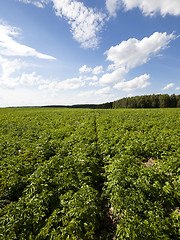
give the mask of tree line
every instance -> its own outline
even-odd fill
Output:
[[[148,95],[131,97],[123,98],[112,103],[112,108],[175,108],[180,107],[180,95],[174,95],[176,94],[171,95],[165,94],[160,94],[156,95],[154,94],[152,95]]]
[[[55,105],[43,106],[45,107],[49,107],[68,108],[77,108],[96,109],[108,109],[127,108],[179,108],[180,106],[180,95],[174,95],[176,94],[171,95],[165,94],[156,94],[158,95],[152,94],[154,95],[147,95],[131,97],[122,98],[122,99],[114,101],[115,102],[109,102],[101,104],[81,104],[68,106],[66,105]]]

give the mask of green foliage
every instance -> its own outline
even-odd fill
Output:
[[[180,163],[179,159],[180,155],[180,145],[179,141],[180,135],[179,112],[172,110],[139,110],[135,111],[125,110],[121,110],[119,115],[115,112],[111,112],[111,116],[107,115],[102,116],[98,119],[99,123],[98,141],[107,163],[105,170],[107,180],[104,189],[109,200],[110,207],[113,211],[112,215],[117,226],[116,235],[117,239],[131,239],[135,240],[144,239],[179,239],[179,231],[180,223],[179,221],[180,213],[179,209],[180,205],[180,187],[179,183]]]
[[[173,108],[180,107],[179,105],[180,101],[179,102],[180,95],[176,95],[174,94],[170,96],[167,94],[160,94],[156,95],[152,94],[154,95],[148,95],[132,97],[129,97],[114,101],[112,104],[112,108]]]
[[[23,108],[1,109],[0,122],[0,209],[0,239],[15,240],[80,239],[84,240],[93,239],[130,239],[134,240],[145,239],[149,240],[164,239],[179,239],[180,232],[180,140],[180,113],[178,109],[140,110],[96,110],[45,108]]]

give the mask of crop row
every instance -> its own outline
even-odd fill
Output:
[[[105,172],[107,177],[104,189],[109,199],[109,211],[117,227],[116,234],[117,239],[175,239],[179,239],[180,233],[180,160],[180,145],[179,141],[180,137],[180,128],[179,115],[172,111],[163,110],[161,111],[153,110],[127,111],[121,111],[108,114],[101,114],[97,123],[99,125],[98,132],[98,143],[106,163]]]
[[[1,153],[2,158],[1,161],[1,208],[1,239],[51,239],[95,239],[99,228],[101,215],[100,206],[100,198],[98,190],[98,182],[100,181],[99,168],[99,158],[97,158],[96,135],[94,124],[94,114],[80,113],[66,113],[66,117],[63,112],[60,116],[56,116],[51,112],[49,117],[46,112],[46,119],[42,120],[43,113],[39,114],[33,119],[31,113],[28,123],[28,118],[20,119],[20,114],[16,120],[17,125],[9,121],[10,125],[7,129],[3,126],[5,132],[3,137]],[[25,131],[18,132],[22,127]],[[9,148],[12,153],[7,153]],[[14,124],[16,128],[10,127]],[[59,118],[61,122],[57,122]]]

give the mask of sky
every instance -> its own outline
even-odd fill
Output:
[[[17,106],[71,105],[75,104],[104,103],[131,96],[155,94],[180,94],[180,0],[72,0],[0,0],[0,107]]]

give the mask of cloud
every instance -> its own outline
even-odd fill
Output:
[[[95,81],[97,82],[89,82],[89,86],[98,86],[99,84],[99,82]]]
[[[99,45],[99,40],[97,34],[101,31],[104,24],[105,18],[105,14],[98,12],[91,8],[86,7],[83,2],[81,2],[74,0],[51,0],[54,4],[54,8],[56,11],[56,15],[64,18],[67,19],[68,23],[71,27],[71,31],[74,39],[80,43],[83,48],[95,48]]]
[[[11,76],[4,78],[6,77],[2,77],[1,75],[0,80],[0,87],[4,88],[7,89],[5,88],[12,89],[19,84],[19,78],[17,77],[9,77]]]
[[[85,84],[85,83],[82,79],[81,77],[77,78],[74,78],[68,79],[61,81],[53,81],[47,84],[43,84],[39,86],[39,89],[42,90],[49,90],[54,91],[65,90],[76,89],[84,86]]]
[[[95,90],[95,94],[100,95],[105,94],[109,94],[111,89],[109,88],[111,87],[106,87],[101,89],[100,89],[96,91]]]
[[[19,85],[27,85],[29,86],[42,84],[49,83],[49,81],[41,76],[36,74],[36,72],[30,73],[19,73],[21,72],[19,71],[28,66],[27,64],[19,59],[10,60],[6,58],[4,58],[0,56],[1,75],[0,76],[0,86],[4,88],[14,88]]]
[[[22,68],[24,63],[22,63],[19,59],[9,60],[0,56],[1,76],[0,74],[0,86],[6,88],[13,88],[18,84],[19,78],[17,77],[11,76],[20,70],[20,68]]]
[[[10,60],[7,59],[0,56],[0,65],[2,69],[2,75],[5,77],[9,76],[20,69],[24,64],[23,62],[18,59]]]
[[[74,0],[33,0],[19,0],[25,3],[30,3],[35,5],[39,7],[44,7],[46,3],[52,2],[57,16],[65,18],[70,26],[71,26],[71,31],[74,39],[80,43],[83,48],[93,48],[93,49],[98,47],[99,41],[98,33],[101,31],[105,21],[106,21],[106,16],[105,14],[101,12],[97,12],[95,9],[86,7],[83,2],[81,2]]]
[[[102,76],[99,81],[100,85],[107,85],[121,81],[123,81],[126,73],[127,73],[126,69],[124,68],[119,68],[117,69],[111,73],[107,73]]]
[[[93,86],[95,86],[99,84],[98,79],[99,78],[95,75],[89,77],[85,76],[80,76],[80,78],[89,83],[88,84],[88,85]]]
[[[94,75],[95,76],[87,77],[82,78],[87,81],[91,81],[95,82],[98,81],[98,77]]]
[[[92,73],[95,75],[98,75],[102,73],[103,73],[103,66],[97,66],[93,69]]]
[[[169,83],[171,84],[167,84],[162,90],[166,90],[173,87],[175,84],[173,83]]]
[[[88,65],[83,65],[80,69],[79,67],[79,72],[82,73],[87,73],[92,72],[92,68],[88,67],[86,66]]]
[[[176,90],[180,90],[180,87],[176,87],[175,91]]]
[[[45,0],[41,2],[42,1],[34,0],[19,0],[19,2],[22,2],[28,4],[32,4],[36,6],[36,7],[43,8],[44,6],[45,1],[47,4],[47,1]]]
[[[119,0],[106,0],[106,7],[111,17],[112,16],[116,17],[116,13],[118,9],[119,10],[121,5],[121,1]]]
[[[168,14],[176,16],[180,15],[180,1],[178,0],[139,0],[120,0],[122,1],[124,5],[126,10],[130,10],[137,7],[142,11],[144,15],[151,15],[151,16],[159,12],[160,12],[161,15],[164,16]]]
[[[80,92],[76,97],[76,99],[80,99],[78,101],[83,103],[87,102],[85,103],[102,103],[110,101],[113,101],[111,100],[115,98],[114,94],[112,94],[112,90],[109,86],[107,87],[101,88],[97,90],[92,90]]]
[[[115,84],[114,87],[115,88],[119,90],[125,91],[128,92],[133,91],[138,89],[142,89],[150,85],[150,82],[146,81],[150,78],[150,75],[146,74],[144,74],[129,81],[125,81]]]
[[[40,75],[36,75],[36,72],[32,72],[34,73],[26,74],[28,73],[23,73],[19,79],[19,81],[22,85],[26,85],[31,86],[39,83],[43,83],[41,82],[43,81],[41,76]]]
[[[136,67],[144,64],[148,62],[152,57],[159,56],[159,52],[163,50],[168,47],[168,44],[177,37],[172,33],[168,35],[166,32],[162,33],[156,32],[149,37],[146,37],[141,40],[135,39],[136,38],[131,38],[126,41],[121,42],[119,45],[113,46],[108,50],[104,54],[108,56],[105,58],[113,63],[108,66],[108,70],[112,72],[109,73],[107,72],[100,77],[98,82],[98,78],[91,82],[91,78],[85,77],[83,78],[90,81],[89,85],[94,86],[98,85],[102,86],[114,84],[114,88],[122,90],[127,92],[136,90],[137,89],[142,89],[150,85],[150,82],[147,82],[151,75],[145,74],[135,78],[129,81],[126,81],[126,76],[130,70]],[[103,71],[102,66],[98,66],[93,69],[84,64],[79,70],[80,73],[102,73]]]
[[[22,73],[22,69],[25,68],[29,67],[29,65],[21,60],[20,59],[16,59],[10,60],[1,56],[0,57],[0,87],[5,89],[6,88],[14,88],[21,85],[22,86],[35,86],[35,85],[41,90],[50,90],[54,92],[61,90],[65,90],[76,89],[82,87],[86,84],[86,81],[93,82],[95,82],[94,83],[98,81],[98,77],[95,75],[89,77],[85,76],[80,76],[76,78],[71,78],[61,81],[50,79],[46,79],[42,77],[44,76],[39,75],[34,71],[29,73],[25,72]]]
[[[95,81],[90,82],[89,85],[94,86],[98,85],[98,84],[102,86],[106,85],[115,84],[114,88],[120,89],[124,91],[131,91],[137,89],[141,89],[146,87],[150,84],[147,80],[149,79],[149,75],[145,74],[135,78],[129,81],[125,81],[125,77],[130,70],[138,66],[142,65],[146,63],[153,57],[159,55],[159,52],[167,48],[169,43],[177,37],[172,33],[168,35],[166,32],[162,33],[156,32],[149,37],[146,37],[141,40],[135,39],[136,38],[131,38],[126,41],[121,42],[119,45],[113,46],[108,50],[104,54],[108,56],[105,58],[113,63],[108,66],[108,70],[113,72],[108,73],[106,72],[99,80],[99,82]],[[79,70],[80,73],[94,73],[98,74],[103,72],[102,66],[98,66],[93,69],[84,64]]]
[[[103,66],[97,66],[94,68],[87,67],[87,65],[83,65],[80,69],[79,67],[79,72],[82,73],[91,73],[95,75],[98,75],[104,72],[103,70]]]
[[[154,56],[156,56],[159,52],[167,47],[170,41],[175,39],[177,37],[172,33],[168,35],[165,31],[164,33],[155,32],[155,33],[150,36],[151,37],[146,37],[141,40],[138,40],[134,38],[131,38],[126,41],[121,42],[119,45],[113,46],[108,50],[104,53],[107,55],[107,60],[108,60],[114,63],[108,67],[110,68],[108,69],[115,69],[121,67],[123,67],[129,70],[136,67],[146,63],[147,62]]]
[[[42,59],[50,60],[54,60],[55,58],[51,56],[41,53],[35,50],[35,49],[22,44],[18,43],[14,38],[20,35],[20,30],[17,28],[6,24],[2,24],[0,21],[0,53],[1,55],[10,56],[29,57],[34,57]]]
[[[149,37],[146,37],[141,40],[138,40],[134,38],[131,38],[126,41],[121,42],[119,45],[113,46],[108,50],[104,53],[107,55],[107,59],[113,63],[108,66],[108,70],[113,72],[104,74],[99,80],[99,85],[107,85],[115,83],[114,88],[124,91],[128,92],[144,88],[150,85],[150,82],[146,81],[151,77],[147,74],[144,74],[129,81],[125,81],[126,76],[130,70],[138,66],[142,65],[146,63],[153,57],[157,56],[161,50],[167,49],[169,42],[177,37],[173,33],[168,35],[167,33],[160,33],[156,32]]]
[[[108,87],[102,88],[98,90],[85,91],[78,94],[78,96],[85,97],[95,95],[105,95],[109,94],[111,90],[109,86]]]
[[[178,0],[106,0],[106,7],[108,11],[111,16],[116,16],[116,12],[120,9],[121,5],[125,7],[124,8],[126,11],[131,10],[134,8],[139,8],[143,13],[143,14],[147,16],[148,15],[152,16],[156,14],[156,13],[160,13],[163,17],[167,15],[167,14],[176,16],[180,15],[180,1]]]

